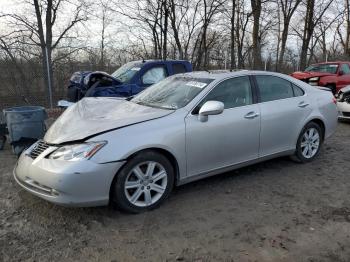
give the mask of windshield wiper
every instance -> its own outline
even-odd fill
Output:
[[[147,103],[140,101],[136,101],[130,100],[133,102],[137,104],[150,107],[155,108],[163,109],[168,110],[175,110],[177,109],[173,107],[169,107],[161,106],[153,104]]]

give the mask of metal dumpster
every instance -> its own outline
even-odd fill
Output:
[[[5,118],[7,126],[9,139],[15,154],[20,154],[24,149],[32,144],[37,140],[43,137],[46,130],[45,121],[47,117],[46,113],[45,108],[38,106],[24,106],[22,107],[16,107],[5,109],[3,111]]]

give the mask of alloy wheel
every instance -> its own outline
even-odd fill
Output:
[[[312,127],[310,128],[308,128],[304,133],[301,142],[301,152],[304,157],[308,159],[313,158],[311,157],[315,156],[318,151],[320,144],[320,135],[317,129]]]
[[[134,205],[140,207],[146,207],[150,206],[158,201],[163,195],[166,189],[168,181],[167,173],[164,167],[160,163],[153,161],[148,161],[139,164],[132,168],[132,169],[127,176],[125,181],[124,188],[125,195],[128,201]]]

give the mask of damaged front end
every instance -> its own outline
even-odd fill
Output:
[[[116,79],[107,73],[98,71],[93,72],[75,72],[70,80],[70,84],[67,91],[67,100],[70,102],[76,102],[80,100],[80,99],[84,97],[105,96],[111,96],[109,95],[104,95],[103,89],[108,89],[110,94],[110,89],[114,90],[117,87],[121,86],[122,82]],[[125,96],[124,93],[119,96]]]
[[[349,119],[350,121],[350,86],[348,86],[338,90],[340,91],[336,94],[338,113],[338,118],[341,119]]]

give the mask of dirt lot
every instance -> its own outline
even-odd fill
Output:
[[[0,260],[7,261],[187,261],[333,261],[350,261],[350,123],[340,123],[336,135],[326,142],[320,155],[313,163],[303,165],[292,162],[287,158],[277,159],[179,187],[163,205],[155,211],[137,215],[125,214],[107,207],[71,209],[52,205],[24,191],[14,183],[11,172],[16,160],[9,149],[0,152]]]

